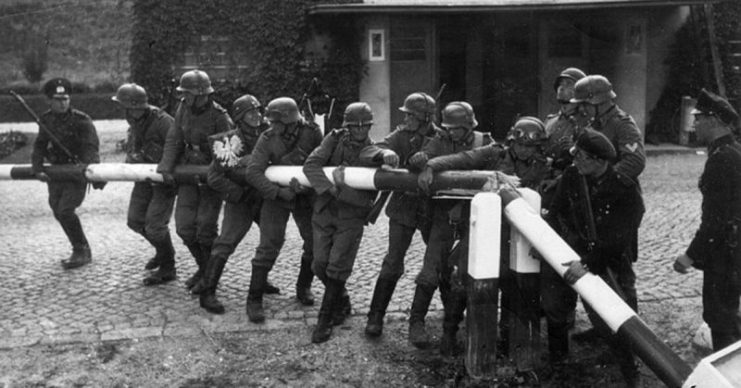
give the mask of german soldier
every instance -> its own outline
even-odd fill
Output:
[[[209,77],[204,71],[192,70],[181,75],[180,83],[176,90],[184,95],[176,112],[174,126],[168,134],[162,159],[157,168],[157,172],[161,173],[168,184],[174,184],[173,172],[176,165],[209,165],[212,159],[208,138],[212,135],[230,130],[233,124],[226,110],[213,100],[212,95],[214,91]],[[178,187],[178,196],[175,208],[176,231],[195,259],[198,269],[184,284],[194,293],[202,291],[197,285],[203,275],[218,228],[217,223],[222,201],[217,192],[205,184],[205,177],[196,177],[193,182],[179,182]]]
[[[447,304],[450,287],[449,282],[439,282],[445,271],[443,265],[450,253],[456,238],[455,222],[460,221],[461,201],[457,200],[442,199],[433,201],[431,227],[422,267],[415,280],[416,286],[409,319],[409,340],[415,347],[422,348],[429,346],[429,336],[426,330],[424,321],[435,290],[439,286],[443,304]],[[466,102],[455,101],[448,104],[442,112],[442,125],[446,130],[440,132],[419,151],[411,156],[409,162],[415,169],[422,170],[430,159],[473,149],[494,142],[489,135],[474,130],[478,125],[473,108]]]
[[[633,260],[626,247],[635,234],[645,209],[638,185],[625,179],[613,166],[617,156],[615,149],[609,139],[600,132],[588,128],[575,140],[574,165],[566,169],[558,185],[546,220],[580,256],[582,261],[571,262],[563,278],[543,276],[542,306],[547,318],[550,361],[555,364],[563,361],[568,353],[568,316],[575,307],[576,293],[567,285],[575,283],[587,270],[599,276],[632,308],[636,309],[635,273],[632,267]],[[638,386],[639,374],[630,345],[618,339],[590,306],[584,304],[590,320],[601,337],[605,338],[617,357],[621,371],[629,387]]]
[[[91,118],[86,114],[70,107],[71,82],[63,78],[55,78],[48,81],[43,87],[43,92],[47,97],[50,109],[41,115],[39,132],[34,144],[32,156],[32,169],[37,179],[48,183],[49,204],[54,216],[60,224],[72,246],[72,253],[68,259],[62,260],[63,269],[73,269],[92,262],[91,251],[80,221],[74,210],[82,204],[85,197],[87,182],[81,174],[73,179],[62,181],[53,181],[44,171],[43,164],[45,160],[54,165],[99,163],[99,140]],[[93,182],[93,188],[102,189],[105,182]]]
[[[428,161],[419,181],[422,189],[426,190],[432,182],[433,173],[450,170],[494,170],[519,177],[522,187],[536,188],[548,173],[548,166],[543,152],[542,145],[546,138],[544,125],[539,118],[525,116],[518,119],[508,135],[508,146],[494,143],[468,151],[437,157]],[[455,347],[456,334],[466,306],[466,294],[465,287],[451,287],[450,295],[444,307],[443,335],[440,345],[440,350],[443,355],[453,355]],[[461,240],[454,252],[441,266],[443,273],[443,278],[453,285],[462,285],[467,271],[467,262],[465,255],[468,251],[468,222],[470,211],[470,203],[466,202],[461,212],[461,218],[457,224],[459,228],[457,232]],[[512,277],[509,273],[507,261],[503,260],[501,281],[502,291],[502,310],[510,308],[510,300],[514,285]],[[507,336],[506,330],[507,326],[503,318],[501,327],[503,338]],[[509,233],[509,229],[502,231],[503,241],[507,241]]]
[[[251,322],[263,322],[265,318],[262,301],[268,274],[275,262],[285,240],[285,230],[289,215],[293,216],[304,243],[296,289],[297,299],[304,305],[313,305],[314,299],[311,290],[313,275],[311,268],[313,257],[311,220],[312,204],[314,195],[312,191],[299,185],[297,180],[291,181],[291,187],[281,187],[267,179],[264,171],[271,165],[303,165],[307,157],[321,142],[323,137],[319,128],[304,121],[300,114],[295,100],[288,97],[281,97],[273,100],[268,104],[266,114],[270,123],[270,128],[260,135],[249,162],[246,175],[248,183],[258,190],[263,199],[263,203],[260,214],[260,241],[252,262],[252,270],[246,308],[247,314]]]
[[[575,85],[574,96],[570,101],[578,106],[578,114],[574,116],[579,128],[589,127],[602,133],[610,140],[617,153],[614,169],[617,175],[626,184],[636,184],[640,190],[639,176],[645,168],[646,159],[642,135],[640,130],[631,116],[619,108],[614,101],[617,96],[613,89],[612,85],[606,77],[599,75],[590,75],[579,80]],[[638,257],[638,231],[636,227],[634,236],[627,243],[626,247],[628,256],[635,262]],[[584,332],[575,334],[573,339],[580,340],[597,339],[595,330],[591,329]],[[637,306],[637,300],[630,303]]]
[[[175,279],[176,275],[174,256],[175,252],[172,243],[168,226],[171,219],[176,192],[172,187],[160,183],[142,182],[135,182],[132,192],[127,215],[127,224],[129,228],[143,236],[155,249],[155,255],[145,265],[146,270],[157,270],[143,279],[145,285],[161,284]],[[126,163],[160,163],[167,134],[174,124],[174,119],[164,111],[148,104],[147,92],[144,88],[134,83],[120,85],[112,100],[118,102],[125,111],[125,116],[129,125],[126,158]]]
[[[345,311],[350,306],[345,284],[351,273],[362,237],[366,218],[373,205],[377,192],[358,190],[344,185],[342,167],[360,165],[360,152],[372,143],[368,136],[373,121],[373,116],[370,106],[363,102],[349,104],[344,113],[343,128],[333,130],[309,156],[306,160],[303,170],[318,196],[314,204],[312,223],[314,239],[314,260],[312,266],[313,273],[325,284],[325,291],[318,317],[317,324],[312,335],[312,343],[322,343],[330,338],[333,325],[341,324],[345,317]],[[323,172],[323,166],[338,166],[334,174],[334,184]]]
[[[570,151],[574,143],[577,128],[573,117],[577,110],[577,104],[569,102],[574,96],[575,83],[587,75],[579,69],[571,67],[563,70],[555,80],[554,88],[560,108],[557,113],[549,115],[545,121],[545,130],[547,139],[544,145],[545,154],[550,160],[550,166],[551,172],[540,187],[539,191],[542,196],[542,206],[546,209],[553,194],[557,181],[565,168],[571,165],[572,159]]]
[[[258,222],[262,198],[253,188],[244,184],[243,175],[253,149],[260,134],[266,130],[268,126],[263,119],[261,104],[254,96],[247,94],[234,101],[232,115],[237,129],[211,136],[209,141],[213,144],[214,160],[210,163],[207,179],[209,186],[220,194],[225,202],[221,231],[215,241],[201,282],[203,290],[199,296],[200,305],[208,311],[217,314],[224,314],[224,307],[216,297],[216,289],[228,259],[249,230],[253,222]]]
[[[739,115],[727,100],[703,88],[698,98],[696,108],[692,111],[698,141],[708,145],[708,158],[699,181],[699,188],[703,196],[701,224],[686,252],[678,256],[674,263],[674,269],[681,273],[687,273],[687,269],[691,266],[703,271],[703,319],[710,326],[713,350],[717,351],[741,339],[741,316],[739,312],[739,297],[741,293],[741,145],[734,139],[733,132]]]
[[[415,192],[393,192],[385,211],[389,219],[388,250],[383,260],[380,272],[377,279],[369,311],[365,334],[371,337],[377,337],[382,334],[384,317],[397,283],[404,272],[404,258],[416,230],[420,231],[424,242],[427,243],[429,234],[429,216],[427,212],[429,200]],[[390,167],[400,167],[416,172],[414,166],[409,165],[409,158],[427,144],[440,129],[435,126],[434,121],[436,104],[433,98],[425,93],[416,92],[409,95],[399,109],[405,114],[403,123],[381,141],[366,148],[361,157],[368,162],[381,163]]]

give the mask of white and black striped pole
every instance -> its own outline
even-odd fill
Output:
[[[530,371],[534,370],[538,362],[540,347],[540,261],[532,256],[531,251],[532,246],[529,242],[516,227],[512,226],[510,230],[509,263],[510,276],[512,281],[509,299],[511,314],[509,314],[509,355],[514,361],[518,371]],[[533,190],[526,188],[518,189],[518,191],[534,211],[541,209],[541,196]]]
[[[681,387],[692,371],[688,364],[680,358],[662,341],[657,337],[627,304],[599,277],[588,272],[571,286],[599,315],[605,322],[621,339],[629,342],[637,356],[669,387]],[[567,268],[562,264],[574,261],[579,261],[580,257],[528,204],[514,188],[505,188],[499,191],[504,207],[504,214],[511,224],[520,231],[562,278]]]
[[[493,192],[476,194],[473,198],[471,204],[469,227],[468,278],[466,283],[467,293],[466,332],[467,333],[465,363],[468,374],[475,378],[496,378],[498,288],[500,272],[501,198]]]
[[[102,164],[72,165],[46,165],[43,170],[54,180],[79,179],[83,177],[89,181],[145,181],[162,182],[163,178],[156,170],[156,164],[100,163]],[[348,186],[362,190],[416,191],[418,187],[416,174],[404,169],[394,169],[390,170],[361,167],[344,167],[344,181]],[[496,185],[497,179],[501,174],[493,171],[447,171],[436,174],[430,188],[433,192],[443,190],[479,190],[488,185]],[[288,186],[292,178],[297,178],[302,185],[311,186],[302,171],[302,166],[271,166],[264,172],[268,179],[282,186]],[[205,181],[208,166],[198,165],[184,165],[176,167],[173,175],[178,182]],[[35,180],[31,165],[0,165],[0,180]],[[325,167],[324,171],[328,178],[333,181],[333,171],[338,167]]]

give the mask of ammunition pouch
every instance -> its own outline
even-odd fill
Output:
[[[184,156],[186,164],[201,165],[210,164],[210,159],[209,154],[200,150],[199,146],[186,145]]]
[[[145,161],[151,163],[157,163],[161,160],[163,153],[163,147],[156,143],[152,142],[148,142],[142,147],[141,152]]]

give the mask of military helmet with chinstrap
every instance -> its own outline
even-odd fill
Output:
[[[576,83],[581,79],[586,77],[586,75],[583,71],[579,69],[574,67],[570,67],[563,70],[556,78],[554,82],[554,90],[558,89],[559,84],[562,78],[572,79]]]
[[[206,72],[199,70],[191,70],[186,72],[181,76],[180,83],[176,90],[180,92],[187,92],[194,95],[207,95],[214,92],[210,78]]]
[[[463,101],[455,101],[450,103],[443,109],[442,114],[443,119],[442,122],[442,126],[446,128],[464,127],[470,130],[478,126],[472,106],[468,103]]]
[[[43,93],[49,98],[60,97],[67,97],[71,92],[71,83],[68,79],[62,78],[53,78],[45,83],[42,89]]]
[[[739,118],[738,114],[731,104],[724,98],[703,88],[698,96],[696,106],[691,112],[691,114],[704,114],[718,117],[722,121],[726,124],[733,125],[737,122]]]
[[[141,86],[134,83],[128,83],[120,86],[117,91],[115,96],[111,97],[112,100],[117,102],[127,109],[137,109],[146,108],[148,104],[148,98],[145,89]]]
[[[272,122],[280,122],[284,124],[291,124],[299,121],[300,115],[297,104],[293,98],[287,97],[279,97],[269,102],[266,108],[266,117]]]
[[[590,75],[577,81],[574,92],[574,98],[571,99],[570,103],[586,103],[596,105],[609,101],[617,97],[616,93],[613,90],[612,85],[607,78],[601,75]]]
[[[418,119],[424,121],[430,121],[434,118],[435,112],[435,101],[432,97],[425,93],[420,92],[416,92],[407,96],[404,101],[403,106],[399,108],[400,111],[414,115]]]
[[[520,144],[527,145],[535,145],[541,143],[547,139],[544,123],[538,118],[530,116],[524,116],[519,118],[511,130],[507,138]]]
[[[240,120],[246,113],[252,110],[259,109],[262,107],[258,99],[252,95],[247,94],[240,97],[234,101],[232,109],[233,109],[232,116],[235,122]]]
[[[346,109],[345,109],[342,126],[345,127],[353,125],[358,126],[371,125],[373,122],[373,114],[369,105],[364,102],[356,102],[348,105]]]

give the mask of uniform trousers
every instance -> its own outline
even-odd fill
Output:
[[[62,227],[73,248],[79,249],[88,245],[88,242],[82,228],[80,220],[75,211],[82,203],[86,195],[87,182],[83,181],[50,181],[48,184],[48,202],[52,211],[54,216]]]

